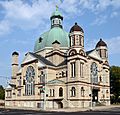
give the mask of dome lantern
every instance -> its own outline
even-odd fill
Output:
[[[62,14],[58,11],[58,6],[56,6],[56,11],[53,12],[50,18],[51,22],[51,28],[55,27],[59,27],[62,28],[62,24],[63,18]]]

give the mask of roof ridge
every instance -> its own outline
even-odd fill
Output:
[[[29,52],[31,54],[38,59],[44,63],[44,64],[52,66],[56,66],[54,64],[41,55],[39,53],[39,55],[35,53]]]

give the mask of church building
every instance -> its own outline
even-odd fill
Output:
[[[8,86],[5,91],[5,106],[11,108],[30,108],[34,109],[38,108],[42,110],[56,109],[63,108],[81,108],[94,106],[101,105],[110,105],[110,84],[109,73],[108,52],[108,48],[106,43],[101,39],[96,43],[96,47],[89,51],[85,51],[84,44],[85,39],[84,36],[84,30],[76,23],[71,27],[68,33],[64,30],[62,22],[63,22],[63,17],[61,13],[57,9],[52,14],[50,18],[51,24],[51,28],[47,31],[40,35],[39,39],[36,40],[33,52],[26,53],[21,64],[18,64],[19,54],[18,52],[12,52],[12,76]]]

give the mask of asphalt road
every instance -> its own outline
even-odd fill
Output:
[[[7,109],[3,110],[5,109],[0,109],[0,115],[67,115],[65,114],[74,115],[120,115],[120,107],[114,107],[114,108],[103,110],[105,111],[99,110],[95,111],[91,111],[77,112],[49,112],[35,111],[31,111],[25,110],[27,111],[23,110],[13,110]]]

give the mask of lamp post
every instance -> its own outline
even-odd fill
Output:
[[[44,110],[46,110],[46,74],[43,76],[45,77],[44,90]]]
[[[47,71],[48,71],[48,67],[46,66],[47,69],[46,70],[45,74],[44,75],[45,79],[44,83],[45,81],[44,86],[44,110],[46,110],[46,92],[47,86],[46,88],[47,80],[47,76],[48,72]]]
[[[91,75],[91,103],[90,110],[94,109],[93,108],[92,104],[92,100],[93,94],[92,93],[93,87],[92,74]]]

